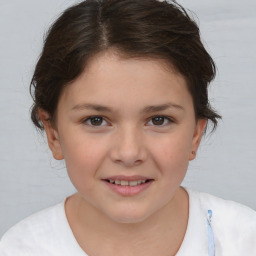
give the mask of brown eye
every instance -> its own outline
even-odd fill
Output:
[[[163,117],[155,117],[153,118],[152,119],[152,123],[155,125],[163,125],[163,124],[165,120],[165,118]]]
[[[156,117],[152,117],[149,123],[150,125],[157,126],[164,126],[169,124],[173,122],[171,119],[165,116],[154,116]]]
[[[95,118],[91,118],[91,124],[97,126],[101,125],[103,120],[101,117],[93,117]]]
[[[107,124],[105,124],[106,122],[103,117],[94,116],[96,117],[91,117],[86,119],[84,122],[85,123],[90,126],[102,126]]]

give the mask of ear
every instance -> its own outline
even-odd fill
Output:
[[[200,144],[201,139],[207,123],[207,120],[205,119],[199,119],[196,124],[195,132],[194,133],[192,143],[192,149],[190,155],[189,160],[194,160],[196,156],[196,153]]]
[[[39,117],[42,122],[43,123],[46,134],[47,135],[48,145],[52,152],[53,156],[56,160],[60,160],[64,159],[60,142],[59,135],[57,129],[54,128],[50,120],[50,115],[44,110],[40,109],[38,113]]]

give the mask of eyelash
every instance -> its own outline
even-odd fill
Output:
[[[165,127],[165,126],[175,122],[174,119],[166,116],[160,115],[156,115],[152,117],[149,120],[152,122],[153,119],[156,118],[164,118],[164,124],[167,120],[168,124],[156,125],[153,124],[153,126],[160,127]],[[88,121],[93,121],[91,120],[96,118],[103,119],[101,120],[107,122],[104,117],[100,116],[91,116],[87,118],[82,121],[83,124],[93,127],[101,127],[105,125],[98,125],[88,124]],[[149,122],[148,120],[147,124]]]

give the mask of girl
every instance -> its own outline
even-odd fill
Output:
[[[36,66],[31,85],[31,90],[34,100],[31,116],[35,125],[46,132],[49,146],[55,159],[60,160],[64,159],[70,179],[78,191],[59,204],[35,214],[16,225],[5,234],[0,243],[0,256],[15,255],[57,255],[98,256],[119,255],[123,256],[140,255],[179,256],[190,255],[256,255],[256,213],[252,210],[236,203],[181,187],[189,162],[195,158],[202,136],[210,122],[216,127],[219,116],[211,107],[208,101],[207,88],[215,73],[215,64],[200,41],[199,29],[183,8],[174,2],[150,0],[87,0],[66,10],[52,26],[46,39],[42,53]]]

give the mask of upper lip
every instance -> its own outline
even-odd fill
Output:
[[[148,177],[137,175],[131,176],[117,175],[116,176],[112,176],[104,178],[102,179],[105,180],[114,180],[131,181],[146,180],[151,180],[153,179]]]

